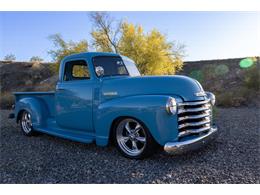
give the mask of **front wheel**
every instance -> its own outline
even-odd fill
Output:
[[[147,157],[151,155],[155,152],[157,148],[157,144],[146,127],[143,123],[135,119],[131,118],[124,118],[117,123],[114,129],[114,136],[115,144],[120,152],[125,156],[129,158],[136,159],[141,159],[145,157]]]
[[[22,132],[27,136],[30,136],[34,134],[32,123],[31,114],[27,111],[23,111],[23,112],[20,119],[20,124]]]

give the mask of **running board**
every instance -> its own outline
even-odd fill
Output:
[[[67,139],[74,141],[85,143],[91,143],[93,142],[95,138],[96,137],[89,133],[86,133],[77,131],[64,129],[56,128],[38,128],[34,130],[37,131],[51,135],[56,136]]]

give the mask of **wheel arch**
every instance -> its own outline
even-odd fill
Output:
[[[109,133],[109,139],[108,137],[109,143],[112,143],[114,141],[113,138],[113,131],[114,131],[117,124],[122,120],[127,118],[131,118],[138,121],[139,122],[147,129],[154,140],[156,141],[150,131],[148,127],[145,123],[144,121],[140,120],[140,119],[133,116],[125,115],[121,115],[123,116],[117,116],[112,122],[110,126]]]
[[[168,114],[165,109],[165,105],[167,100],[169,96],[165,95],[140,95],[136,96],[132,96],[113,99],[100,104],[96,110],[95,113],[94,123],[96,136],[96,141],[97,145],[106,146],[111,140],[111,132],[113,128],[117,121],[123,117],[130,117],[142,122],[145,125],[156,142],[161,145],[164,145],[167,141],[176,139],[177,135],[177,117]]]
[[[113,131],[114,131],[116,126],[119,121],[127,117],[128,116],[119,116],[115,118],[112,122],[109,129],[109,135],[108,140],[110,144],[113,143],[114,139],[113,141]]]
[[[16,119],[16,123],[19,123],[20,119],[21,119],[23,111],[24,112],[29,110],[24,109],[22,109],[18,111]]]
[[[40,99],[33,97],[27,97],[19,100],[16,104],[15,112],[16,120],[17,124],[19,122],[21,115],[24,111],[31,113],[32,117],[32,122],[34,126],[34,127],[38,127],[44,125],[46,120],[46,114],[48,111],[44,106]]]

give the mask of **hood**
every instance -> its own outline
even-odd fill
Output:
[[[103,78],[102,93],[105,99],[110,98],[138,95],[170,95],[177,96],[181,97],[184,101],[190,101],[203,100],[205,99],[204,95],[199,97],[194,94],[199,92],[204,91],[199,82],[191,78],[184,76],[176,75],[174,76],[151,76],[129,77],[117,77]]]

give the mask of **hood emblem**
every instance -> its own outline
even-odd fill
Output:
[[[116,92],[104,92],[103,95],[106,96],[115,96],[119,94]]]
[[[200,92],[195,93],[195,96],[199,97],[202,96],[206,96],[206,93],[204,91],[200,91]]]

